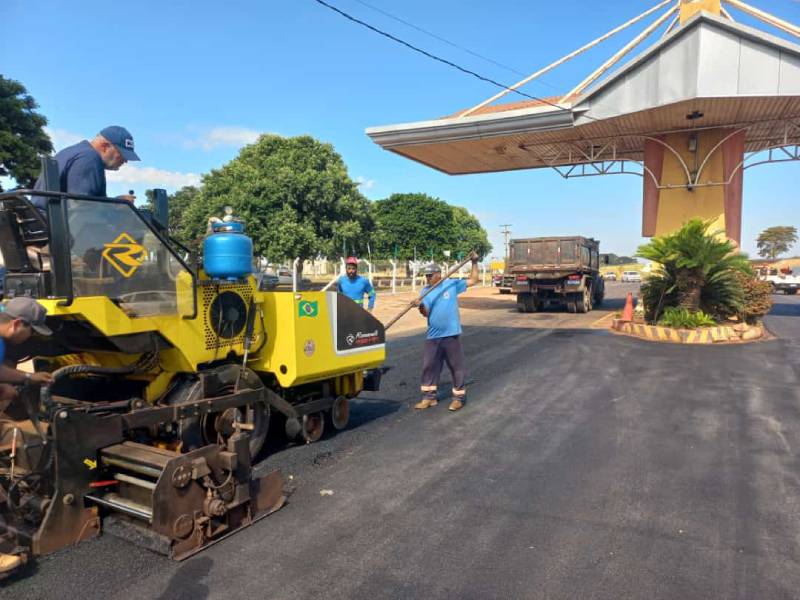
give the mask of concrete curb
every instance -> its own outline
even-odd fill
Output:
[[[683,344],[707,344],[751,341],[762,339],[765,335],[764,327],[760,325],[743,327],[739,326],[721,326],[692,329],[679,329],[628,322],[620,319],[613,319],[611,329],[619,333],[647,340]]]

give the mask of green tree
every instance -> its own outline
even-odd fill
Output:
[[[245,219],[248,234],[252,237],[256,255],[275,261],[296,257],[312,258],[318,255],[334,255],[344,239],[348,247],[365,245],[370,227],[369,201],[362,196],[348,174],[343,160],[330,144],[324,144],[309,136],[286,138],[274,135],[262,135],[255,143],[244,147],[234,160],[204,176],[201,190],[190,199],[183,217],[179,236],[181,240],[195,241],[204,236],[209,216],[223,216],[225,206],[232,206],[235,216]]]
[[[183,244],[195,245],[195,240],[186,237],[188,230],[184,227],[183,222],[187,211],[192,204],[198,200],[200,193],[200,189],[194,186],[185,186],[168,197],[168,228],[169,234]],[[146,200],[143,208],[153,210],[153,190],[149,189],[145,191]]]
[[[625,256],[619,256],[613,253],[609,253],[607,254],[601,254],[601,260],[605,257],[607,257],[607,264],[610,266],[633,264],[638,262],[636,258]]]
[[[797,228],[793,226],[774,226],[766,229],[760,233],[757,239],[758,252],[760,256],[774,261],[778,256],[787,252],[798,241]]]
[[[422,193],[392,194],[389,198],[373,202],[372,211],[375,227],[372,237],[377,255],[384,257],[396,256],[406,260],[414,258],[415,253],[420,258],[442,259],[444,250],[451,250],[451,257],[466,256],[470,250],[476,249],[479,254],[487,254],[491,249],[486,232],[475,217],[464,208],[452,206],[441,200]]]
[[[373,237],[376,254],[383,257],[393,256],[396,252],[398,258],[405,259],[413,258],[415,253],[420,256],[430,256],[431,251],[436,258],[441,258],[443,250],[448,249],[451,241],[448,234],[452,217],[451,207],[445,202],[422,193],[393,194],[387,199],[377,201],[371,206],[375,227]]]
[[[5,78],[0,74],[0,176],[11,176],[22,187],[32,187],[38,176],[40,169],[39,155],[52,153],[53,149],[51,141],[43,129],[47,122],[46,118],[34,110],[39,106],[20,82]]]
[[[457,258],[466,258],[472,250],[476,251],[478,255],[482,257],[487,255],[491,251],[492,247],[488,240],[487,232],[481,225],[478,219],[473,215],[468,212],[464,207],[452,206],[453,214],[453,228],[452,232],[455,238],[453,245],[453,249]]]
[[[184,244],[188,244],[193,241],[185,237],[185,229],[182,224],[189,207],[200,197],[200,188],[193,186],[185,186],[169,196],[169,233]]]
[[[708,229],[710,224],[700,219],[692,219],[676,232],[663,236],[653,238],[649,243],[639,247],[637,255],[660,265],[642,286],[642,293],[649,321],[657,321],[665,307],[676,306],[696,313],[700,309],[718,317],[740,313],[744,299],[742,288],[736,277],[736,272],[751,273],[750,264],[746,255],[736,251],[735,245],[730,241],[721,239]]]

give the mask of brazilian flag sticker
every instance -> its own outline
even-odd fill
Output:
[[[300,301],[298,307],[299,317],[318,317],[318,301],[309,302],[311,301]]]

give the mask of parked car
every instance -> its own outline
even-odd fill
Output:
[[[265,291],[273,289],[279,284],[279,280],[278,276],[273,273],[267,272],[260,273],[261,279],[259,288],[261,291]]]
[[[277,276],[279,285],[292,285],[293,281],[292,275],[292,271],[286,268],[279,268],[275,274]]]
[[[779,269],[773,268],[761,268],[757,270],[758,278],[764,281],[771,283],[773,289],[773,293],[781,292],[787,295],[793,295],[797,294],[800,287],[800,275],[793,274],[792,270],[788,268]]]
[[[623,271],[621,279],[622,282],[631,282],[638,283],[642,282],[641,275],[638,271]]]
[[[609,281],[616,281],[617,279],[616,273],[612,272],[607,272],[602,275],[604,280]]]
[[[501,273],[497,273],[492,276],[492,286],[499,288],[500,294],[507,294],[511,293],[514,281],[514,276],[509,274],[505,275]]]
[[[292,270],[282,267],[275,270],[269,269],[264,273],[275,279],[275,285],[286,286],[292,286],[293,282]],[[311,286],[312,282],[308,277],[301,277],[298,281],[298,285],[304,287]]]

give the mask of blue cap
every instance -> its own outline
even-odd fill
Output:
[[[139,161],[140,159],[134,151],[134,141],[132,136],[128,130],[120,126],[109,126],[100,131],[99,135],[103,136],[106,140],[115,145],[123,157],[128,161]]]

